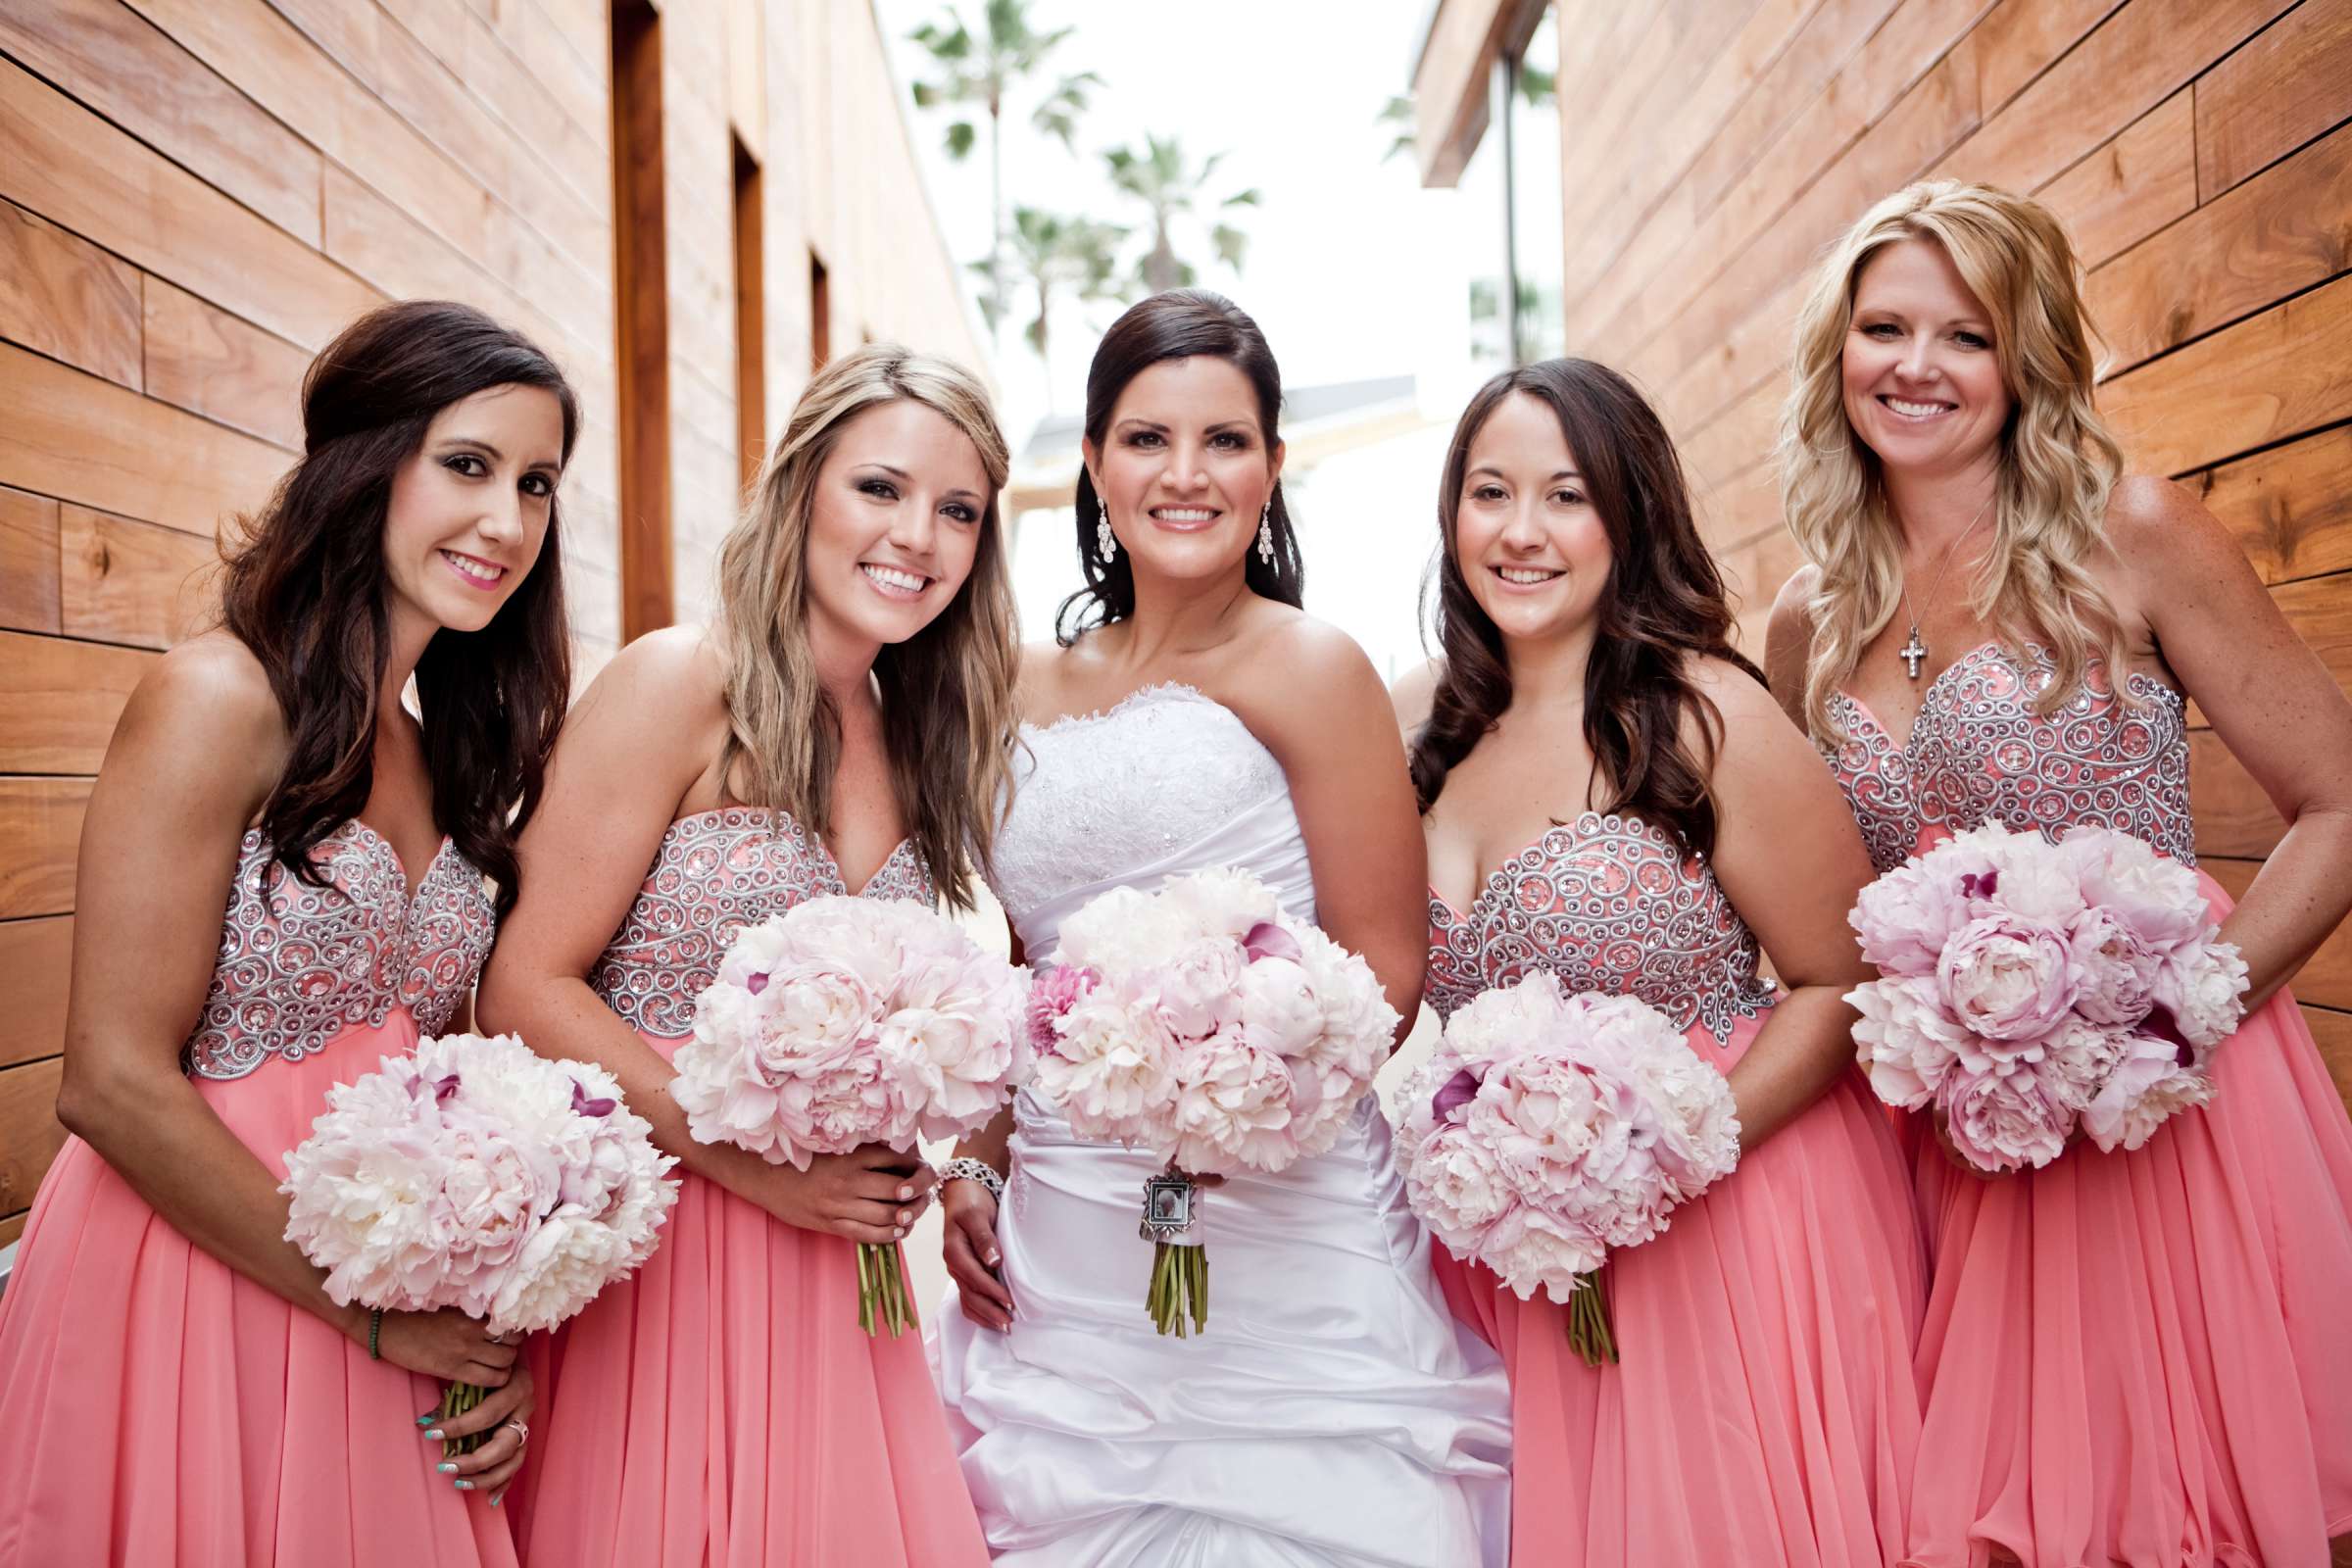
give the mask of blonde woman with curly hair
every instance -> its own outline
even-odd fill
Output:
[[[981,1565],[987,1555],[917,1338],[868,1338],[843,1310],[856,1282],[855,1245],[902,1239],[931,1196],[932,1174],[880,1144],[798,1169],[689,1136],[668,1064],[734,931],[815,896],[972,900],[975,858],[986,864],[1013,735],[1017,646],[998,503],[1008,456],[982,386],[956,366],[879,344],[827,366],[803,394],[719,557],[717,621],[652,632],[619,653],[581,700],[556,748],[544,805],[519,844],[526,888],[491,959],[478,1004],[484,1027],[521,1032],[535,1047],[610,1067],[682,1173],[686,1185],[653,1262],[573,1320],[543,1383],[539,1470],[516,1524],[525,1562],[588,1568],[651,1565]]]
[[[1767,659],[1776,693],[1828,756],[1881,871],[1933,838],[1991,821],[2053,835],[2079,823],[2126,831],[2193,865],[2186,707],[2191,698],[2290,825],[2242,906],[2201,874],[2203,890],[2251,967],[2250,1015],[2216,1057],[2217,1096],[2128,1153],[2077,1146],[2040,1170],[1986,1179],[1945,1158],[1934,1124],[1914,1124],[1918,1196],[1933,1253],[1932,1296],[1918,1362],[1927,1401],[1904,1563],[1930,1567],[2323,1563],[2329,1535],[2352,1531],[2352,1342],[2337,1320],[2352,1297],[2352,1130],[2285,983],[2352,906],[2352,708],[2273,603],[2231,537],[2188,492],[2159,477],[2129,477],[2093,405],[2094,358],[2072,251],[2060,224],[2038,204],[1986,187],[1936,181],[1902,190],[1868,213],[1827,260],[1801,314],[1781,452],[1788,522],[1809,560],[1779,594]]]

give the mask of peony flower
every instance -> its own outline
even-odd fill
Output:
[[[2076,981],[2075,1009],[2094,1023],[2117,1026],[2136,1024],[2147,1012],[2152,1003],[2152,988],[2160,959],[2146,949],[2133,928],[2107,906],[2092,906],[2075,918],[2069,932]]]
[[[2102,909],[2113,919],[2130,929],[2144,950],[2158,954],[2198,939],[2207,928],[2208,908],[2192,869],[2162,856],[2142,840],[2115,830],[2085,825],[2071,829],[2059,848],[2076,871],[2085,904]]]
[[[2236,1031],[2243,1017],[2243,996],[2248,986],[2249,971],[2235,945],[2209,940],[2182,947],[2166,956],[2159,965],[2152,989],[2155,1004],[2168,1012],[2181,1037],[2201,1054],[2215,1049]]]
[[[1182,1038],[1197,1038],[1239,1023],[1242,1010],[1240,996],[1245,966],[1244,953],[1233,939],[1220,935],[1200,938],[1185,945],[1172,961],[1155,969],[1159,1009],[1171,1033]]]
[[[1989,858],[1969,856],[1965,848],[1957,855],[1949,855],[1949,845],[1936,852],[1945,858],[1934,866],[1908,865],[1889,871],[1865,887],[1848,918],[1859,939],[1863,957],[1886,975],[1931,975],[1949,937],[1972,918],[1972,901],[1963,889],[1964,878],[1972,874],[1956,863],[1963,858],[1980,872],[1991,870]]]
[[[1955,1058],[1967,1031],[1944,1010],[1940,983],[1931,976],[1894,976],[1864,984],[1843,997],[1862,1013],[1853,1030],[1858,1058],[1879,1098],[1888,1104],[1912,1110],[1932,1101]]]
[[[2025,916],[1997,912],[1969,922],[1946,945],[1936,970],[1946,1011],[1971,1032],[1997,1040],[2033,1040],[2048,1033],[2071,1007],[2075,994],[2071,950],[2062,929]]]
[[[2008,1171],[2044,1165],[2062,1153],[2074,1121],[2073,1113],[2031,1071],[2001,1072],[1948,1074],[1936,1096],[1948,1142],[1963,1158],[1983,1171]]]
[[[2140,1149],[2166,1119],[2181,1110],[2204,1105],[2210,1101],[2213,1087],[2209,1076],[2180,1064],[2175,1043],[2157,1036],[2135,1035],[2125,1041],[2122,1055],[2099,1092],[2082,1111],[2082,1129],[2101,1151]]]

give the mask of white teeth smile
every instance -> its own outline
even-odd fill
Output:
[[[1520,585],[1532,585],[1547,582],[1563,574],[1556,570],[1537,568],[1507,567],[1493,568],[1504,581]]]
[[[444,549],[439,552],[443,558],[462,578],[477,587],[494,587],[506,574],[506,567],[464,554]]]
[[[1210,521],[1218,514],[1215,511],[1203,509],[1159,508],[1152,510],[1152,515],[1163,521],[1182,523],[1199,523]]]
[[[1924,418],[1933,417],[1953,411],[1957,406],[1939,402],[1913,402],[1888,396],[1881,399],[1892,411],[1908,418]]]
[[[928,584],[930,579],[908,571],[864,563],[860,568],[870,580],[887,589],[907,594],[919,594]]]

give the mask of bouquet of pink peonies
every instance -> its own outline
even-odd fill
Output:
[[[1511,986],[1487,990],[1450,1016],[1441,1046],[1405,1086],[1397,1153],[1410,1206],[1455,1255],[1486,1264],[1523,1300],[1540,1289],[1569,1310],[1569,1338],[1590,1365],[1619,1358],[1597,1276],[1611,1249],[1639,1246],[1667,1230],[1672,1210],[1736,1168],[1740,1129],[1727,1080],[1694,1054],[1669,1018],[1634,997],[1565,993],[1555,975],[1540,970]]]
[[[2056,843],[1991,823],[1938,844],[1868,885],[1849,918],[1880,977],[1846,996],[1864,1016],[1854,1029],[1859,1056],[1879,1099],[1905,1109],[1934,1106],[1952,1150],[1974,1168],[1992,1173],[2046,1165],[2079,1129],[2103,1151],[2138,1149],[2167,1118],[2211,1100],[2210,1054],[2239,1024],[2248,972],[2234,946],[2219,941],[2194,872],[2128,834],[2100,827],[2077,826]]]
[[[326,1291],[337,1303],[410,1312],[452,1307],[483,1319],[496,1335],[553,1329],[650,1257],[679,1184],[665,1175],[676,1162],[652,1145],[650,1124],[627,1109],[612,1075],[592,1063],[542,1058],[514,1036],[454,1035],[420,1041],[411,1055],[385,1057],[378,1070],[332,1089],[308,1140],[289,1153],[282,1191],[291,1200],[285,1237],[327,1272]],[[484,1390],[456,1384],[444,1396],[446,1419],[480,1403]],[[449,1442],[450,1453],[476,1447],[487,1434]]]
[[[1161,1334],[1205,1328],[1206,1251],[1193,1232],[1201,1210],[1196,1175],[1277,1171],[1332,1148],[1385,1056],[1399,1021],[1368,964],[1313,926],[1286,915],[1270,888],[1243,870],[1209,870],[1169,879],[1155,895],[1116,888],[1092,900],[1059,927],[1059,964],[1037,981],[1031,1012],[1038,1092],[1056,1104],[1080,1136],[1147,1148],[1169,1164],[1146,1184],[1142,1236],[1156,1243],[1147,1307]]]
[[[739,934],[698,1003],[693,1037],[675,1053],[672,1092],[696,1140],[738,1146],[770,1161],[807,1169],[812,1155],[845,1153],[873,1142],[911,1152],[919,1138],[947,1138],[978,1129],[995,1117],[1026,1064],[1026,971],[977,946],[956,923],[919,903],[829,896],[805,902]],[[898,1247],[859,1243],[859,1323],[871,1336],[879,1319],[897,1336],[914,1316]]]

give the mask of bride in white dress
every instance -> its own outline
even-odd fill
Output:
[[[956,1152],[1009,1178],[1002,1213],[987,1178],[947,1181],[947,1263],[957,1284],[936,1320],[939,1383],[997,1563],[1121,1568],[1500,1568],[1507,1556],[1508,1391],[1496,1355],[1449,1312],[1431,1270],[1429,1239],[1405,1205],[1377,1101],[1368,1094],[1335,1149],[1276,1176],[1239,1175],[1204,1193],[1204,1232],[1215,1266],[1205,1334],[1159,1337],[1144,1304],[1152,1249],[1136,1231],[1150,1155],[1082,1140],[1027,1092],[1011,1114]],[[1219,296],[1183,290],[1138,304],[1106,335],[1090,371],[1080,513],[1090,587],[1063,606],[1063,646],[1032,650],[1023,667],[1024,744],[991,876],[1027,962],[1051,963],[1061,920],[1103,890],[1210,866],[1244,866],[1368,961],[1408,1019],[1420,996],[1426,940],[1422,839],[1385,690],[1353,642],[1298,612],[1298,558],[1279,490],[1278,371],[1253,321]]]

